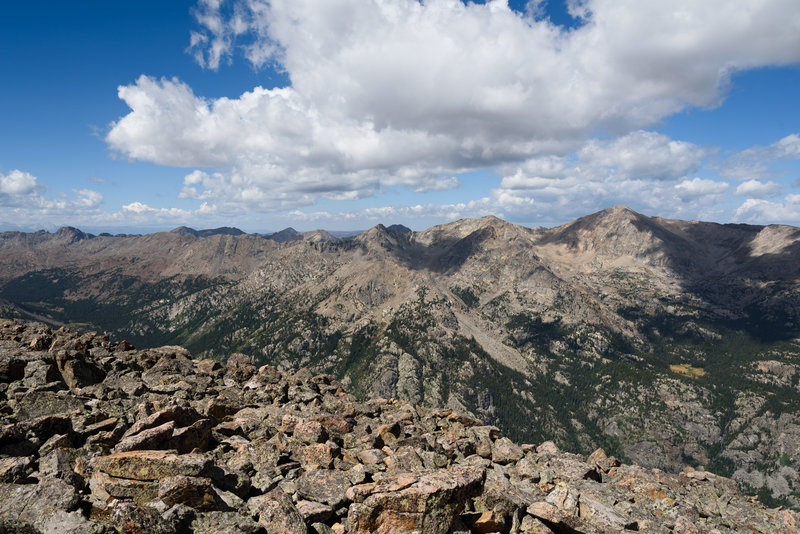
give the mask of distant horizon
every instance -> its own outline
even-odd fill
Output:
[[[619,206],[630,209],[641,216],[668,219],[676,219],[669,217],[663,217],[657,214],[646,214],[623,205],[612,205],[571,219],[551,226],[539,225],[528,225],[514,222],[493,214],[483,215],[476,217],[467,217],[423,227],[415,228],[405,224],[393,222],[378,222],[369,227],[352,230],[342,230],[320,227],[305,229],[300,229],[289,226],[276,230],[250,230],[237,226],[228,225],[207,227],[196,227],[183,224],[173,227],[148,230],[144,230],[140,227],[131,229],[127,231],[123,228],[102,229],[87,227],[85,228],[69,224],[48,228],[22,229],[6,229],[0,228],[0,233],[9,232],[35,233],[41,231],[47,232],[52,234],[63,228],[72,228],[87,234],[98,236],[108,233],[112,236],[127,235],[131,236],[161,233],[169,233],[182,228],[186,228],[199,232],[227,229],[238,230],[247,235],[257,235],[268,236],[292,229],[301,234],[317,231],[325,231],[336,237],[347,238],[363,233],[381,224],[387,228],[394,225],[404,226],[414,232],[421,232],[437,226],[448,225],[464,219],[477,219],[491,216],[516,225],[529,228],[541,227],[548,229],[571,223],[580,218],[592,215]],[[779,225],[796,227],[800,228],[800,225],[777,223],[760,224],[731,222],[727,223],[697,219],[679,219],[679,220],[721,224],[743,224],[757,226]]]
[[[8,83],[0,85],[0,231],[70,226],[144,233],[173,227],[312,228],[364,229],[387,219],[417,229],[492,213],[517,225],[551,227],[617,203],[668,218],[756,224],[800,224],[800,4],[796,0],[616,1],[598,0],[341,0],[329,5],[315,0],[87,0],[76,3],[30,0],[5,5],[0,20],[0,69]]]

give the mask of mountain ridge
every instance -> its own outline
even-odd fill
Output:
[[[0,234],[0,297],[11,303],[6,315],[32,314],[111,333],[139,344],[181,344],[202,358],[240,352],[285,370],[306,366],[338,377],[359,396],[397,397],[432,406],[446,406],[482,417],[519,440],[552,439],[568,450],[587,453],[599,446],[635,463],[673,471],[703,465],[712,466],[768,499],[795,507],[800,500],[800,429],[800,352],[800,229],[782,226],[727,225],[646,217],[623,207],[614,207],[555,228],[525,228],[494,217],[466,219],[418,232],[395,232],[381,225],[343,241],[294,241],[280,243],[255,235],[216,235],[201,239],[167,233],[120,237],[99,236],[66,245],[41,235]]]

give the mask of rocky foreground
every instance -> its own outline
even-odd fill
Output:
[[[621,463],[599,449],[588,457],[561,452],[551,443],[519,446],[476,419],[447,409],[430,409],[395,400],[375,399],[360,403],[329,376],[313,376],[306,370],[288,374],[269,366],[255,367],[247,356],[235,354],[224,364],[214,360],[196,360],[180,346],[135,351],[127,342],[113,343],[105,336],[0,319],[0,532],[27,533],[352,533],[381,532],[464,533],[737,532],[800,532],[800,515],[787,510],[773,510],[740,493],[734,481],[701,470],[674,474]]]

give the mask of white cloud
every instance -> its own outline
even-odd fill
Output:
[[[415,193],[432,191],[443,191],[455,189],[459,187],[460,183],[457,177],[443,177],[441,178],[432,178],[422,181],[414,190]]]
[[[675,141],[666,136],[654,132],[636,131],[612,140],[590,140],[572,156],[548,156],[531,159],[518,166],[503,166],[505,174],[494,196],[503,200],[504,209],[521,217],[531,209],[551,220],[563,220],[601,209],[613,204],[623,203],[638,209],[649,209],[678,215],[710,204],[728,189],[728,183],[705,180],[689,180],[688,175],[699,169],[710,151],[690,143]],[[534,204],[525,204],[531,199],[535,200]]]
[[[780,190],[782,187],[781,185],[771,181],[765,183],[757,180],[749,180],[738,185],[734,191],[734,195],[741,196],[747,196],[753,198],[762,198],[770,195]]]
[[[705,179],[697,178],[690,180],[684,180],[675,186],[676,194],[683,200],[693,200],[703,198],[719,196],[727,191],[729,187],[729,183]]]
[[[14,228],[25,226],[40,228],[52,220],[57,219],[61,221],[73,220],[99,214],[99,207],[103,201],[103,194],[89,189],[72,189],[72,197],[61,191],[53,198],[44,195],[48,188],[40,184],[34,175],[20,170],[13,170],[6,175],[0,174],[0,204],[3,208],[0,212],[0,226]]]
[[[654,132],[638,131],[607,142],[591,140],[577,152],[582,164],[595,168],[602,167],[610,170],[610,175],[620,179],[673,179],[687,175],[698,168],[707,151],[691,143],[672,140],[668,137]]]
[[[768,146],[750,148],[733,155],[720,165],[719,174],[725,178],[739,181],[748,180],[763,179],[775,176],[777,172],[770,168],[770,164],[782,160],[800,159],[800,134],[791,134]]]
[[[17,170],[13,170],[7,175],[0,174],[0,194],[9,195],[24,195],[35,192],[37,186],[37,181],[35,177],[29,173]]]
[[[778,222],[790,224],[796,224],[800,223],[800,195],[797,194],[787,195],[781,202],[774,202],[761,199],[748,199],[736,210],[736,219],[744,222],[768,224]]]
[[[800,13],[794,0],[635,1],[590,0],[570,3],[573,13],[584,17],[585,25],[570,31],[510,10],[504,0],[477,4],[448,0],[332,0],[321,3],[316,0],[202,0],[194,13],[201,29],[192,36],[191,51],[202,65],[215,69],[232,58],[239,46],[256,67],[273,62],[286,71],[292,86],[276,90],[258,87],[235,98],[204,99],[179,80],[158,80],[144,76],[118,92],[132,112],[114,123],[106,139],[112,149],[130,158],[166,165],[213,168],[200,182],[184,184],[183,197],[271,212],[311,204],[321,198],[363,198],[389,186],[404,186],[414,190],[441,190],[453,186],[453,175],[472,169],[513,165],[529,159],[545,165],[541,157],[568,154],[596,132],[634,133],[619,140],[589,143],[578,157],[593,168],[613,168],[606,180],[672,179],[692,172],[702,154],[698,147],[637,130],[685,108],[719,104],[732,72],[762,65],[782,65],[800,61]],[[546,171],[525,176],[548,177]]]

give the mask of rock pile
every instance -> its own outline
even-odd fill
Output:
[[[663,533],[726,532],[797,532],[800,518],[795,512],[768,509],[738,492],[735,482],[701,470],[672,474],[621,463],[598,449],[589,458],[559,451],[553,443],[519,446],[471,416],[382,398],[360,402],[329,376],[313,376],[306,370],[286,374],[266,365],[257,369],[246,355],[233,354],[225,364],[212,360],[196,360],[180,346],[136,351],[125,342],[113,343],[105,336],[0,320],[0,532],[37,533],[285,533],[289,534],[398,533],[596,533],[633,531]]]

